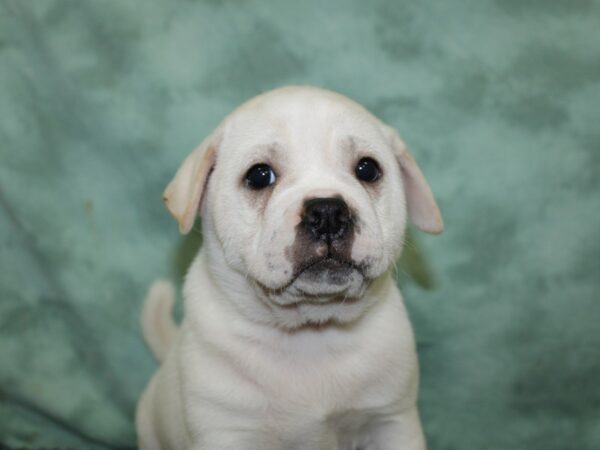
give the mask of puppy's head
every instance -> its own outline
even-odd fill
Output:
[[[338,94],[310,87],[295,87],[275,90],[254,98],[233,112],[185,161],[165,191],[166,205],[177,220],[183,233],[189,232],[197,215],[202,214],[206,248],[209,257],[224,270],[237,273],[255,293],[253,301],[262,302],[278,325],[294,328],[307,323],[348,322],[360,316],[378,296],[364,294],[390,267],[400,255],[407,215],[422,231],[439,234],[443,228],[441,216],[425,179],[398,134],[356,103]]]

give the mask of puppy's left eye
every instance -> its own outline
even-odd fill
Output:
[[[381,171],[378,164],[374,159],[367,157],[360,159],[356,166],[355,171],[356,176],[360,180],[368,183],[372,183],[378,180],[381,176]]]
[[[259,190],[267,187],[273,184],[276,180],[276,176],[272,168],[268,164],[260,163],[262,164],[257,164],[251,167],[246,174],[245,179],[248,186],[253,189]]]

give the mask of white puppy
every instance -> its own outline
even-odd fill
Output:
[[[173,288],[161,281],[151,288],[142,317],[144,335],[162,364],[139,401],[136,418],[140,449],[256,450],[412,450],[426,448],[417,411],[418,368],[413,333],[392,273],[403,243],[407,214],[422,231],[439,234],[443,228],[441,216],[423,175],[397,133],[354,102],[338,94],[312,87],[291,87],[274,90],[250,100],[227,117],[184,162],[165,191],[165,201],[183,233],[188,233],[200,213],[204,244],[188,272],[184,286],[185,316],[178,329],[172,320]]]

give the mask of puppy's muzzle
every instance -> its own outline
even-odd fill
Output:
[[[341,241],[352,231],[353,223],[349,208],[345,201],[337,197],[332,197],[328,198],[314,198],[306,201],[304,205],[302,219],[302,224],[309,235],[314,241],[319,241],[324,242],[330,245],[336,241]]]

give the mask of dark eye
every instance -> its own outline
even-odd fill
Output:
[[[361,159],[360,159],[355,169],[355,172],[358,179],[365,182],[372,183],[378,180],[381,176],[381,171],[378,164],[375,160],[371,158],[366,157]]]
[[[276,176],[273,170],[269,165],[265,164],[256,164],[250,168],[246,174],[245,179],[247,184],[250,188],[259,190],[268,187],[276,181]]]

